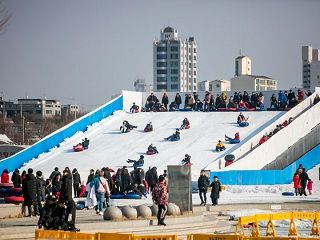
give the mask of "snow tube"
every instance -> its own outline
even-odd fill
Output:
[[[235,160],[235,156],[233,154],[229,154],[227,155],[226,155],[224,159],[225,159],[226,162],[233,162]]]
[[[83,210],[85,207],[85,201],[78,201],[76,205],[76,209],[79,210]]]
[[[169,141],[179,141],[181,139],[179,138],[173,138],[169,139]]]
[[[249,123],[244,121],[245,122],[240,122],[239,125],[241,127],[245,127],[249,126]]]
[[[232,139],[228,142],[231,144],[235,144],[240,143],[240,140]]]
[[[149,155],[153,155],[157,153],[153,151],[152,151],[147,151],[146,154]]]
[[[125,199],[141,199],[141,196],[137,194],[131,193],[129,193],[125,195]]]
[[[257,109],[253,108],[247,108],[246,111],[255,111]]]
[[[151,132],[153,130],[145,128],[144,131],[145,132]]]
[[[75,146],[74,145],[73,149],[75,152],[79,152],[84,150],[83,146],[81,145],[83,144],[79,144]]]
[[[13,188],[13,183],[0,183],[0,189],[3,188]]]
[[[135,168],[139,168],[144,166],[144,164],[138,163],[134,163],[133,166]]]
[[[19,204],[24,202],[24,198],[20,196],[11,196],[9,197],[5,197],[4,199],[5,203],[10,203]]]
[[[82,185],[80,187],[79,195],[77,196],[82,197],[86,197],[87,193],[86,195],[86,186]]]
[[[112,194],[110,197],[110,199],[124,199],[126,195],[121,193],[117,194]]]
[[[183,128],[186,129],[190,129],[190,125],[187,125]]]
[[[294,196],[294,193],[292,192],[283,192],[282,195],[285,196]]]
[[[243,107],[244,108],[238,108],[238,111],[246,111],[247,109]]]
[[[228,108],[228,111],[236,111],[238,109],[234,108]]]

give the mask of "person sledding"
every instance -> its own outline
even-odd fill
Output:
[[[180,130],[185,129],[189,129],[190,127],[190,123],[188,119],[186,118],[184,118],[182,124],[180,128]]]
[[[120,128],[120,130],[122,133],[126,133],[129,132],[135,128],[137,128],[137,126],[131,125],[126,119],[125,121],[124,119],[123,124]]]
[[[144,164],[144,156],[142,155],[141,154],[139,160],[133,160],[129,159],[128,158],[127,163],[133,163],[133,167],[136,168],[142,167]]]
[[[188,165],[188,166],[192,165],[191,162],[191,156],[187,154],[185,154],[185,157],[181,162],[182,165]]]
[[[241,111],[239,115],[237,118],[237,123],[240,124],[242,122],[247,122],[249,118],[250,117],[247,118],[246,119]]]
[[[82,145],[84,149],[88,149],[89,143],[90,142],[89,139],[86,138],[82,140]]]
[[[176,129],[176,132],[172,135],[166,138],[163,139],[171,141],[176,141],[180,140],[180,133],[179,129]]]
[[[130,112],[133,113],[138,113],[139,111],[139,106],[134,103],[136,102],[133,102],[133,104],[130,109]]]
[[[149,155],[151,155],[159,153],[156,147],[154,146],[152,145],[154,144],[150,144],[148,147],[146,154]]]
[[[84,148],[82,144],[83,143],[78,143],[77,145],[73,146],[73,150],[76,152],[79,152],[84,150]]]
[[[226,149],[224,145],[221,141],[222,140],[219,140],[217,146],[216,144],[216,149],[217,153],[219,151],[224,151]]]
[[[240,135],[238,131],[237,134],[236,132],[234,138],[228,137],[229,136],[225,135],[225,141],[227,141],[232,144],[237,143],[241,142],[240,141]]]
[[[152,122],[149,122],[144,129],[144,132],[149,132],[153,131],[153,127]]]

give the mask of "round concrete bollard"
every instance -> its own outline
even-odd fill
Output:
[[[158,210],[158,206],[155,204],[153,204],[150,208],[152,212],[152,216],[157,216]]]
[[[145,218],[150,218],[152,216],[152,212],[150,208],[146,205],[138,205],[140,206],[136,206],[138,207],[136,208],[138,216]]]
[[[176,208],[173,203],[169,203],[168,206],[168,208],[167,215],[172,216],[173,216],[177,215],[176,210]]]
[[[121,220],[123,218],[121,210],[119,208],[115,206],[110,206],[112,207],[108,207],[105,209],[103,217],[104,217],[104,220]]]
[[[138,219],[137,218],[137,210],[129,206],[125,206],[121,208],[121,209],[123,216],[130,220]]]
[[[180,209],[178,205],[174,204],[176,212],[176,215],[181,215],[181,213]]]

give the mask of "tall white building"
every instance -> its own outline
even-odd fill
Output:
[[[219,79],[221,80],[211,80],[213,81],[206,80],[198,83],[198,90],[201,91],[208,91],[219,92],[230,91],[231,89],[231,84],[229,80],[223,79]]]
[[[308,89],[313,89],[317,86],[320,86],[320,81],[318,77],[319,75],[319,69],[320,53],[320,49],[313,49],[312,46],[302,46],[302,82],[303,88]]]
[[[153,77],[153,91],[184,92],[188,92],[197,91],[197,46],[194,37],[190,37],[186,40],[179,39],[177,30],[176,30],[169,26],[161,30],[160,35],[160,40],[153,43],[153,68],[154,72]]]
[[[145,80],[146,79],[138,79],[134,81],[134,83],[135,91],[140,92],[148,92],[152,91],[152,86],[151,84],[147,84]]]
[[[245,56],[240,56],[235,59],[235,77],[243,75],[251,75],[251,69],[252,71],[251,64],[251,59],[249,57]]]

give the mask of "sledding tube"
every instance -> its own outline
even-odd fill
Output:
[[[239,125],[241,127],[245,127],[249,126],[249,123],[245,121],[244,122],[240,122]]]
[[[80,186],[79,197],[86,197],[87,193],[86,195],[86,186],[82,185]]]
[[[146,154],[149,155],[153,155],[157,153],[153,151],[152,151],[147,151]]]
[[[255,111],[257,109],[253,108],[247,108],[246,111]]]
[[[76,204],[76,209],[79,210],[83,210],[85,208],[85,204],[79,203]]]
[[[135,168],[139,168],[143,167],[144,164],[138,163],[134,163],[133,166]]]
[[[179,141],[181,139],[179,138],[172,138],[168,141]]]
[[[231,144],[235,144],[240,143],[240,140],[232,139],[228,142]]]
[[[186,125],[185,127],[184,125],[184,129],[190,129],[190,125]]]
[[[236,109],[239,111],[246,111],[247,109],[243,107],[241,108]]]
[[[124,194],[120,194],[122,193],[118,194],[112,194],[110,197],[110,199],[124,199],[126,195]]]
[[[13,183],[0,183],[0,188],[13,188]]]
[[[137,194],[131,193],[129,193],[125,195],[125,199],[141,199],[141,196]]]
[[[74,145],[73,149],[75,152],[79,152],[84,150],[83,146],[81,145],[83,144],[79,144],[75,146]]]
[[[12,196],[10,197],[5,197],[4,199],[5,203],[10,203],[19,204],[24,202],[24,198],[20,196]]]
[[[146,128],[145,127],[144,132],[151,132],[153,130]]]
[[[292,192],[283,192],[282,195],[285,196],[294,196],[294,193]]]
[[[234,108],[229,108],[226,110],[231,111],[236,111],[238,109]]]

